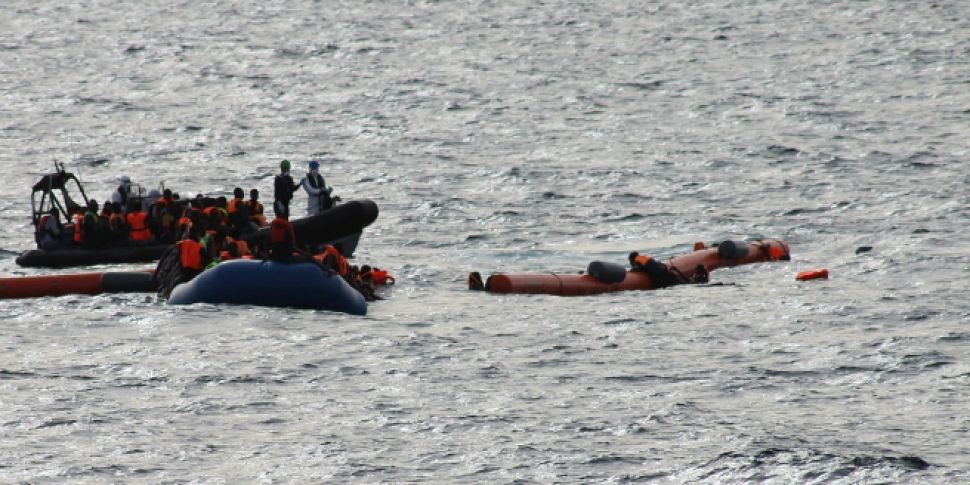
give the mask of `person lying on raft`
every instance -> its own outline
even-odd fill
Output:
[[[660,262],[648,255],[641,255],[636,252],[631,252],[628,259],[631,265],[631,270],[647,273],[655,289],[663,288],[683,284],[707,283],[709,280],[709,274],[706,268],[702,265],[698,265],[693,276],[689,278],[682,274],[675,268]]]

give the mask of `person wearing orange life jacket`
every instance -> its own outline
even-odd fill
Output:
[[[108,237],[112,243],[116,244],[128,240],[128,233],[126,225],[126,219],[121,208],[120,203],[113,202],[111,205],[111,214],[108,220]]]
[[[349,266],[346,258],[342,254],[342,245],[338,242],[336,246],[328,244],[324,247],[323,257],[321,263],[326,267],[333,269],[342,277],[347,277],[349,270]]]
[[[51,209],[38,220],[36,228],[36,241],[39,248],[49,250],[61,247],[61,239],[64,229],[60,221],[57,208],[52,206]]]
[[[258,201],[259,191],[255,188],[250,190],[250,199],[244,202],[249,210],[251,220],[256,223],[260,227],[266,227],[267,225],[266,218],[264,214],[264,206]]]
[[[133,201],[129,206],[127,217],[127,223],[129,227],[129,236],[130,240],[136,243],[148,243],[152,238],[152,234],[149,228],[148,221],[148,215],[143,211],[138,203]]]
[[[296,249],[296,239],[294,230],[285,212],[278,213],[270,225],[271,259],[278,261],[293,261],[293,253]]]
[[[188,281],[203,271],[209,261],[208,253],[202,244],[199,239],[199,230],[196,226],[190,233],[190,237],[176,243],[179,253],[180,263],[183,275],[182,281]]]
[[[707,283],[709,278],[707,268],[699,264],[695,271],[693,278],[687,278],[674,268],[658,261],[648,255],[641,255],[636,252],[632,252],[628,255],[631,266],[631,271],[645,272],[648,275],[655,289],[659,289],[682,284],[693,283]]]
[[[84,210],[79,209],[74,213],[73,232],[73,241],[75,245],[80,246],[83,244],[83,225],[85,214]]]
[[[371,267],[367,265],[363,265],[360,269],[360,273],[358,277],[361,282],[369,282],[375,285],[392,285],[396,283],[395,278],[388,273],[388,271],[375,267]]]
[[[192,225],[192,220],[190,216],[192,214],[191,210],[184,210],[181,215],[177,221],[176,232],[176,239],[180,240],[188,237],[189,231]]]

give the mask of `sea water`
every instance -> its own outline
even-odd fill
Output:
[[[970,189],[970,4],[959,1],[511,1],[67,2],[8,0],[0,4],[0,272],[9,276],[140,268],[144,265],[48,270],[18,268],[13,258],[31,247],[30,187],[59,160],[81,178],[90,197],[105,201],[123,174],[149,189],[163,184],[185,197],[258,188],[269,203],[280,160],[291,159],[298,179],[312,158],[343,200],[371,198],[381,207],[379,220],[365,230],[353,262],[388,268],[398,281],[364,317],[260,307],[169,306],[150,293],[0,301],[0,482],[143,483],[564,483],[685,482],[966,483],[970,478],[970,302]],[[466,290],[467,272],[579,272],[593,259],[624,264],[631,250],[664,259],[690,250],[695,241],[781,237],[792,246],[792,260],[714,271],[711,284],[586,297],[494,295]],[[796,272],[825,266],[830,279],[796,283]],[[302,212],[307,196],[300,192],[293,205]]]

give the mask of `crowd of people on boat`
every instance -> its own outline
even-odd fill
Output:
[[[145,196],[133,194],[131,178],[125,175],[118,178],[120,185],[101,206],[93,199],[86,202],[85,206],[76,208],[67,221],[62,221],[58,210],[55,206],[38,218],[36,225],[36,238],[39,248],[49,250],[77,247],[85,249],[102,249],[124,245],[172,244],[187,237],[190,224],[224,225],[246,234],[268,224],[257,188],[250,189],[248,200],[241,188],[234,189],[232,199],[223,196],[209,197],[200,194],[189,200],[182,199],[178,193],[166,188],[162,193],[154,189]],[[297,184],[290,174],[291,162],[283,160],[280,165],[281,172],[274,179],[274,212],[289,217],[293,195],[303,187],[308,196],[307,215],[313,215],[333,207],[341,198],[332,196],[333,188],[328,186],[319,171],[319,161],[310,161],[307,175]]]

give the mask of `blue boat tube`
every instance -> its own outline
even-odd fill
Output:
[[[318,264],[306,262],[289,262],[246,260],[233,260],[222,263],[200,274],[189,282],[179,284],[172,291],[167,303],[179,305],[198,303],[248,305],[326,310],[366,316],[367,308],[364,297],[339,276],[327,271]]]

